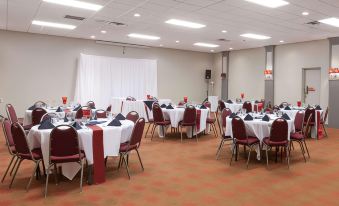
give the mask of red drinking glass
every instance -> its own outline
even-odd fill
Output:
[[[150,99],[150,95],[148,93],[147,97],[148,101]]]
[[[62,101],[64,105],[67,104],[67,98],[68,97],[64,96],[62,97]]]
[[[241,93],[241,98],[244,99],[244,93]]]
[[[297,106],[300,107],[301,107],[301,101],[297,101]]]
[[[186,95],[184,98],[184,102],[187,103],[188,99],[188,97]]]
[[[91,112],[90,109],[83,109],[83,116],[87,118],[90,117]]]

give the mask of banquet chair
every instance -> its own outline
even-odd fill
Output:
[[[183,106],[187,103],[186,102],[182,101],[179,101],[178,106]]]
[[[47,119],[57,118],[58,119],[59,118],[58,114],[54,112],[49,112],[51,113],[47,113],[43,115],[40,121],[41,122]]]
[[[147,134],[151,125],[153,126],[154,124],[154,119],[149,117],[148,108],[146,104],[144,103],[145,110],[147,119],[148,119],[148,125],[145,135],[145,139],[147,136]],[[155,102],[152,104],[152,108],[153,106],[153,104],[157,104],[159,103]]]
[[[77,110],[75,115],[75,119],[82,119],[83,115],[83,111],[81,107],[80,109]]]
[[[305,140],[309,131],[310,127],[310,125],[309,124],[312,117],[312,114],[308,119],[305,128],[305,130],[301,130],[301,132],[297,132],[293,133],[290,134],[290,145],[294,142],[300,143],[299,144],[300,148],[301,148],[304,160],[306,163],[305,152],[305,148],[307,153],[309,158],[310,158],[310,156],[308,148]]]
[[[280,108],[284,108],[288,106],[290,104],[286,102],[282,102],[279,106]]]
[[[164,141],[166,134],[166,126],[170,125],[172,123],[168,120],[165,120],[162,110],[159,104],[153,104],[152,108],[153,112],[154,123],[151,131],[152,133],[151,140],[153,139],[154,133],[157,126],[161,126],[160,127],[164,135],[163,140]]]
[[[106,110],[107,112],[111,112],[112,108],[112,107],[113,106],[109,105]]]
[[[224,134],[222,133],[222,129],[220,123],[221,122],[220,119],[221,115],[219,116],[226,107],[225,103],[223,102],[225,101],[219,100],[218,101],[218,106],[216,116],[217,114],[217,122],[220,132],[220,134]]]
[[[282,146],[285,150],[287,158],[288,167],[289,169],[290,154],[290,150],[288,138],[288,124],[286,120],[282,118],[277,118],[277,119],[273,121],[272,126],[271,124],[270,136],[263,139],[263,145],[266,146],[266,165],[268,169],[268,150],[270,150],[274,147],[278,148]]]
[[[236,160],[237,158],[239,149],[239,145],[243,145],[245,147],[249,147],[250,149],[248,154],[247,165],[247,169],[249,164],[250,159],[250,155],[255,145],[259,145],[260,148],[260,142],[258,138],[257,137],[249,136],[247,134],[245,125],[244,120],[237,116],[232,119],[232,127],[233,139],[232,156],[230,161],[230,165],[231,165],[233,158],[234,154],[236,156]]]
[[[273,114],[273,109],[272,109],[268,107],[265,109],[265,113],[268,114]]]
[[[245,109],[246,109],[246,113],[251,113],[252,111],[252,105],[250,101],[245,101],[243,104],[242,108]]]
[[[40,101],[35,102],[34,104],[35,108],[47,108],[47,104],[45,102],[38,100]]]
[[[278,105],[274,105],[273,108],[274,113],[275,112],[280,110],[280,107]]]
[[[106,111],[102,109],[98,109],[100,110],[96,110],[95,113],[96,118],[107,118],[107,111]]]
[[[295,130],[296,132],[301,133],[302,133],[303,129],[304,113],[303,111],[298,111],[295,116],[294,122]]]
[[[125,99],[128,101],[136,101],[136,99],[134,97],[130,96],[129,96]]]
[[[195,129],[197,125],[196,122],[197,118],[196,109],[194,106],[190,105],[189,106],[185,108],[184,114],[183,116],[183,120],[179,122],[179,126],[181,135],[181,143],[183,139],[182,132],[182,128],[185,127],[192,127],[192,138],[194,135],[194,127]],[[196,140],[198,143],[198,131],[196,131]]]
[[[232,141],[232,137],[231,136],[227,136],[225,135],[226,123],[226,118],[231,115],[232,112],[231,111],[229,108],[224,108],[224,109],[221,114],[221,120],[222,130],[221,137],[221,141],[218,148],[216,155],[216,159],[219,159],[219,155],[222,148],[226,140],[227,141]]]
[[[303,126],[306,126],[307,121],[310,116],[311,116],[310,123],[309,121],[310,130],[308,134],[306,135],[310,135],[311,131],[311,129],[315,126],[316,116],[316,112],[315,108],[309,107],[305,110],[304,120],[303,121]]]
[[[327,120],[328,114],[328,107],[327,107],[323,118],[321,118],[320,125],[320,127],[321,125],[324,131],[326,136],[324,137],[328,137],[328,136],[325,125]]]
[[[8,172],[12,165],[14,160],[16,160],[12,168],[11,172],[11,174],[18,160],[17,157],[16,152],[12,135],[11,130],[11,123],[8,119],[4,119],[2,123],[2,126],[5,139],[7,148],[9,153],[12,157],[10,162],[5,172],[1,181],[2,184],[3,182],[6,177]]]
[[[211,109],[211,102],[207,101],[204,101],[203,104],[204,106],[210,109]]]
[[[48,112],[44,109],[42,108],[35,108],[32,112],[32,125],[34,126],[40,124],[42,117]]]
[[[135,124],[136,122],[139,118],[139,114],[135,111],[131,111],[126,115],[126,119],[134,122]]]
[[[6,112],[9,120],[11,124],[16,122],[20,122],[18,123],[23,126],[24,130],[30,130],[32,126],[33,125],[23,125],[22,121],[19,120],[16,113],[15,109],[12,104],[6,104]]]
[[[47,196],[48,189],[49,175],[51,167],[54,166],[55,178],[57,183],[57,164],[74,162],[79,164],[81,168],[80,187],[80,192],[82,192],[83,172],[83,166],[85,155],[80,149],[79,139],[77,131],[71,126],[67,125],[59,125],[52,130],[50,134],[49,153],[48,163],[47,168],[47,175],[44,195]]]
[[[95,105],[94,101],[88,101],[86,105],[91,109],[95,109]]]
[[[35,166],[28,183],[26,186],[26,191],[28,191],[32,180],[34,176],[34,175],[37,171],[37,177],[39,173],[40,175],[40,169],[37,168],[39,168],[39,164],[42,160],[42,152],[40,148],[38,148],[30,149],[27,140],[26,134],[23,128],[19,123],[16,122],[11,125],[11,131],[13,139],[15,149],[18,160],[17,166],[16,164],[15,166],[14,173],[12,177],[11,184],[10,182],[9,188],[11,188],[19,168],[21,164],[24,160],[29,160],[34,162]],[[44,165],[42,161],[43,167],[44,169]]]
[[[216,120],[216,113],[211,111],[210,110],[209,115],[206,120],[206,124],[211,126],[212,129],[216,138],[218,138],[218,134],[217,129],[215,124]],[[211,103],[209,101],[205,101],[203,104],[205,107],[211,109]]]
[[[130,176],[128,164],[128,160],[130,152],[134,150],[137,152],[138,158],[143,172],[144,170],[144,169],[142,161],[138,150],[141,144],[141,141],[145,125],[145,119],[143,118],[141,118],[137,120],[135,124],[132,132],[130,141],[120,144],[120,147],[119,152],[120,156],[118,168],[118,170],[124,161],[126,168],[129,179],[130,179]]]

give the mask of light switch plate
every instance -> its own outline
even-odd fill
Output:
[[[4,102],[3,98],[0,98],[0,103],[3,103]]]

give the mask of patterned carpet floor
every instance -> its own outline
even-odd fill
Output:
[[[130,154],[130,162],[131,180],[129,180],[125,168],[117,170],[118,158],[112,158],[108,160],[105,183],[98,185],[88,185],[84,183],[83,193],[79,193],[79,175],[72,181],[59,177],[59,184],[55,185],[53,177],[50,178],[49,191],[47,198],[43,198],[44,180],[33,180],[30,190],[26,193],[25,188],[34,165],[30,161],[23,162],[12,189],[7,189],[10,182],[9,176],[0,186],[0,206],[7,206],[18,205],[22,206],[29,205],[63,205],[68,206],[83,205],[122,205],[126,206],[143,205],[181,205],[185,206],[204,205],[339,205],[339,130],[328,129],[329,137],[318,141],[311,139],[307,141],[311,157],[305,164],[299,147],[295,143],[295,150],[291,152],[292,156],[290,170],[285,162],[274,163],[275,153],[270,153],[270,168],[266,169],[266,161],[257,161],[254,154],[251,159],[249,169],[246,169],[245,157],[242,148],[238,161],[229,166],[231,154],[229,145],[224,147],[219,160],[215,160],[215,153],[220,140],[211,135],[200,135],[198,144],[194,139],[187,139],[181,144],[179,134],[170,134],[164,142],[156,136],[151,142],[149,137],[143,140],[140,150],[145,169],[144,173],[141,170],[136,153]],[[0,128],[0,174],[3,175],[10,157],[7,153],[3,133]]]

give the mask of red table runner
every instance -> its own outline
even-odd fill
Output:
[[[197,120],[196,118],[197,132],[196,130],[197,134],[200,130],[200,124],[201,114],[201,110],[199,109],[196,110],[196,113],[197,117],[196,115]]]
[[[317,124],[316,126],[317,130],[316,128],[317,132],[316,130],[317,134],[317,138],[320,139],[323,137],[323,133],[322,128],[320,125],[321,119],[320,111],[316,111],[316,115],[317,121],[316,120]]]
[[[92,146],[93,150],[93,174],[94,172],[93,180],[94,184],[99,184],[105,182],[105,171],[104,156],[103,137],[103,131],[101,127],[94,125],[88,127],[93,130]]]

